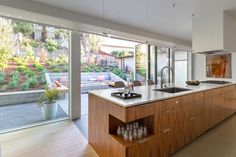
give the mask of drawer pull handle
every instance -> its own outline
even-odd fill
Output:
[[[205,94],[200,95],[203,97],[204,95]]]
[[[168,132],[172,129],[166,129],[162,131],[164,133]]]
[[[163,112],[164,114],[167,113],[171,112],[171,110],[168,110]]]
[[[176,104],[180,103],[178,102],[180,101],[176,101]]]
[[[196,117],[191,117],[189,120],[191,121],[196,119]]]
[[[150,140],[149,139],[149,138],[145,138],[147,139],[142,139],[137,142],[140,144],[144,143]]]

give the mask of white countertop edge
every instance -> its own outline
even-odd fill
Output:
[[[89,93],[104,99],[108,101],[123,107],[131,107],[145,104],[154,102],[168,99],[181,96],[195,93],[199,92],[206,91],[214,89],[228,86],[236,84],[236,83],[222,84],[210,84],[202,83],[198,86],[193,86],[182,84],[183,85],[176,84],[178,85],[168,84],[170,85],[166,88],[171,87],[187,88],[192,90],[177,93],[171,94],[173,93],[169,93],[157,91],[153,91],[153,92],[157,92],[165,94],[167,96],[158,97],[153,99],[142,101],[141,101],[127,104],[119,102],[121,101],[126,102],[124,101],[129,101],[141,99],[143,98],[125,99],[121,99],[114,97],[110,96],[111,92],[115,92],[118,91],[118,87],[117,89],[107,89],[103,90],[89,91]],[[103,91],[107,91],[108,94],[109,92],[110,97],[106,97],[105,95],[101,95]],[[201,85],[206,85],[204,86],[208,88],[202,88],[200,87]],[[141,86],[139,87],[134,87],[137,88],[141,88],[145,86]],[[201,88],[197,89],[193,89],[197,87],[199,87]],[[153,87],[156,86],[157,85],[152,85]],[[144,94],[140,93],[141,94],[143,95]],[[151,87],[150,85],[149,87]],[[153,89],[155,88],[151,88]]]

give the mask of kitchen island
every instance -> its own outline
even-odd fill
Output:
[[[169,93],[152,90],[160,87],[156,85],[148,86],[135,87],[135,92],[142,94],[142,97],[127,100],[121,99],[111,96],[111,93],[117,91],[117,89],[111,89],[89,92],[89,142],[100,157],[165,157],[169,156],[187,144],[234,113],[236,106],[235,100],[236,96],[236,89],[235,84],[215,85],[217,84],[201,84],[198,86],[189,86],[182,84],[170,84],[170,86],[185,88],[191,89],[192,90],[175,93]],[[147,135],[139,139],[135,139],[131,141],[125,141],[122,137],[117,135],[117,131],[118,127],[133,123],[138,122],[147,128]]]

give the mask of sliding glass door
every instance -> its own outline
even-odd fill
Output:
[[[138,44],[140,45],[136,45],[135,50],[135,79],[140,81],[141,82],[143,83],[141,84],[146,84],[148,68],[148,48],[147,44]]]
[[[1,51],[0,60],[0,132],[39,124],[46,123],[49,121],[57,121],[60,119],[68,119],[70,116],[69,108],[70,90],[69,74],[70,54],[70,34],[68,30],[47,25],[0,17],[0,39],[1,37],[0,50]],[[57,101],[52,110],[46,105],[51,105],[53,104],[42,103],[38,103],[46,89],[51,89],[54,88],[58,90],[60,94],[60,96]]]

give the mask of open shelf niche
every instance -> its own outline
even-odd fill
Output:
[[[111,115],[109,115],[109,133],[112,137],[113,138],[118,142],[123,145],[123,146],[128,147],[134,144],[139,143],[145,142],[147,140],[153,136],[154,136],[154,115],[150,116],[135,120],[136,121],[131,121],[126,123],[122,121]],[[139,122],[137,123],[141,126],[146,126],[147,128],[147,136],[145,136],[140,139],[134,139],[130,142],[131,141],[125,141],[122,136],[118,136],[117,133],[117,131],[118,127],[122,126],[126,126],[127,124],[131,124],[135,122]]]

